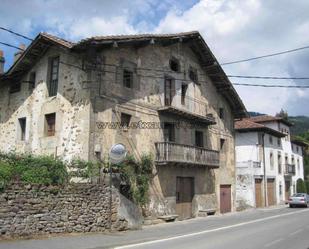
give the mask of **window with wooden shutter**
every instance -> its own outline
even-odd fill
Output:
[[[45,135],[48,136],[54,136],[55,134],[56,115],[56,113],[49,113],[51,114],[46,114],[45,117]]]
[[[58,87],[59,68],[59,57],[55,57],[50,59],[50,62],[49,67],[50,65],[49,73],[50,71],[49,83],[48,88],[49,96],[55,96],[57,95]]]

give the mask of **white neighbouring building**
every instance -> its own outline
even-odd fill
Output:
[[[303,156],[303,149],[305,144],[299,141],[291,139],[290,131],[291,123],[282,118],[265,115],[242,119],[235,122],[236,177],[236,195],[237,209],[242,210],[248,208],[269,206],[284,203],[290,195],[296,192],[296,182],[299,178],[304,179]]]

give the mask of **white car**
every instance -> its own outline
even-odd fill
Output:
[[[308,207],[309,205],[309,196],[305,193],[297,193],[293,195],[294,196],[289,197],[288,203],[291,208],[299,206]]]

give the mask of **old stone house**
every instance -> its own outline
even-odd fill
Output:
[[[214,56],[198,31],[174,34],[160,34],[105,36],[93,37],[76,43],[72,43],[45,33],[40,33],[20,56],[8,71],[1,76],[0,89],[0,150],[5,151],[27,152],[37,154],[50,154],[68,160],[77,157],[87,160],[96,160],[106,156],[111,146],[116,143],[123,143],[136,158],[143,153],[152,153],[155,159],[154,176],[150,192],[149,211],[154,216],[178,214],[180,219],[202,215],[210,209],[225,212],[235,211],[235,183],[234,118],[240,118],[246,115],[245,107]]]
[[[261,207],[275,205],[285,203],[292,194],[296,193],[296,182],[299,178],[304,179],[303,155],[303,150],[306,145],[302,142],[291,138],[290,128],[293,124],[280,117],[275,117],[268,115],[259,116],[238,120],[235,125],[236,134],[235,137],[236,163],[236,172],[237,176],[236,185],[236,196],[237,208],[241,209],[253,207]]]

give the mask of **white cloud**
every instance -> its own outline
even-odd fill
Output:
[[[188,0],[184,1],[170,0],[134,0],[130,1],[122,0],[113,1],[109,0],[95,0],[87,1],[81,0],[69,1],[51,0],[47,1],[35,0],[30,1],[2,0],[0,14],[0,23],[4,26],[33,37],[40,31],[48,31],[52,33],[74,41],[94,35],[123,34],[146,32],[166,33],[199,30],[220,62],[224,62],[246,58],[308,45],[309,22],[308,18],[309,4],[307,0],[292,1],[288,0],[281,0],[280,4],[275,0],[264,1],[260,0],[199,0]],[[247,87],[235,87],[249,110],[273,114],[283,107],[292,113],[300,113],[309,115],[309,110],[304,103],[309,102],[309,90],[276,89]],[[297,53],[223,67],[227,74],[251,75],[308,76],[307,69],[309,65],[309,50]],[[246,80],[230,78],[235,82],[261,83],[302,84],[307,82],[292,81]],[[17,45],[20,39],[0,31],[1,41],[7,42]],[[12,62],[12,57],[14,50],[6,48],[6,54],[10,54],[7,61]]]

